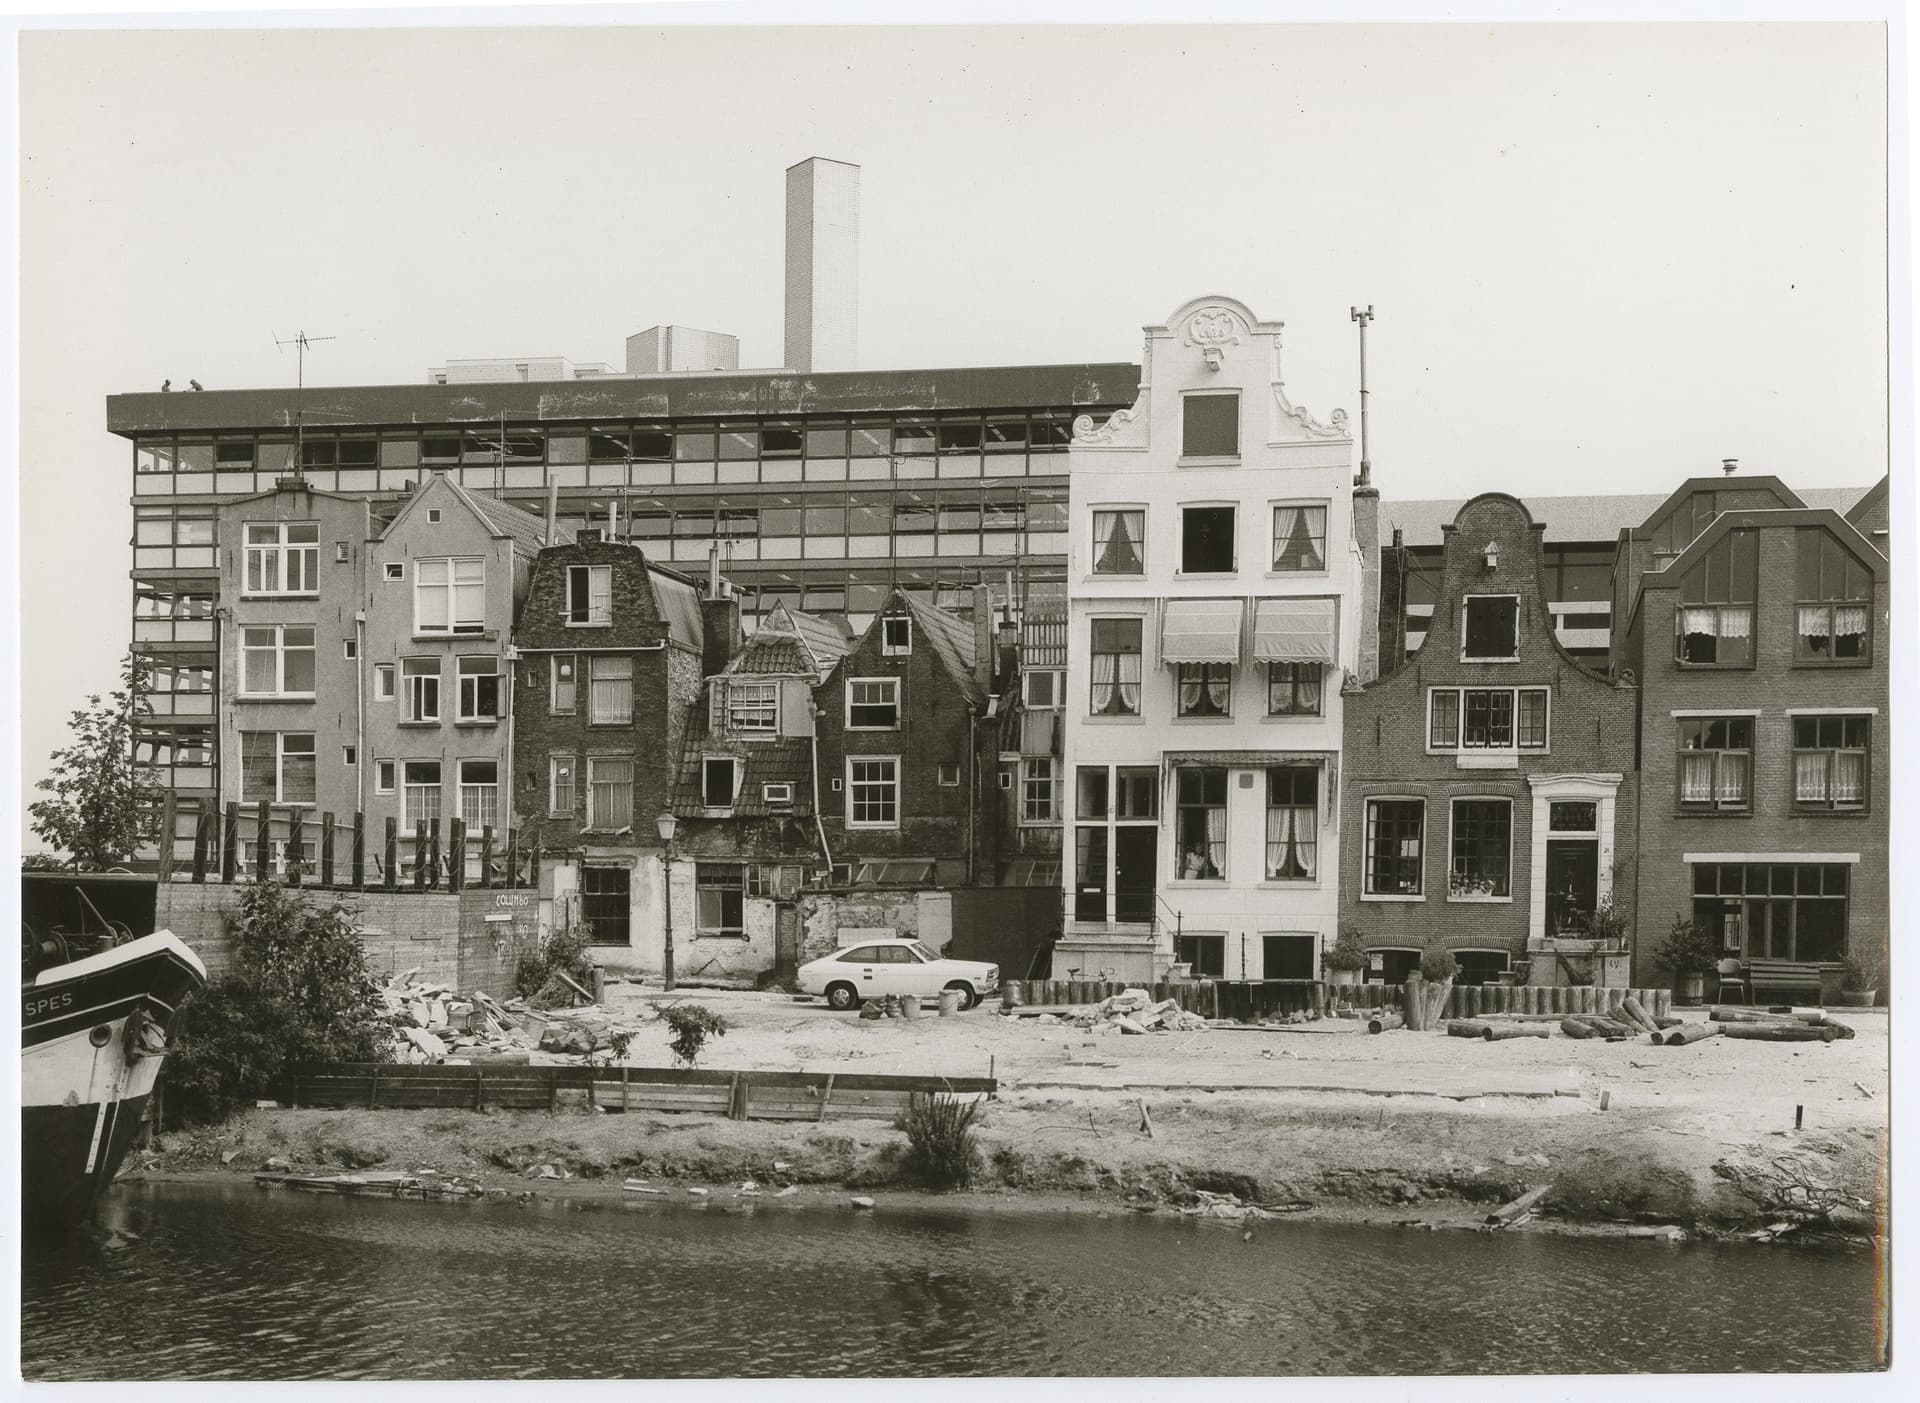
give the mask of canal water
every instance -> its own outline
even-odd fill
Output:
[[[23,1247],[21,1358],[27,1379],[196,1379],[1043,1375],[1287,1375],[1859,1370],[1876,1364],[1876,1265],[1871,1253],[1262,1222],[1247,1241],[1239,1224],[1130,1215],[995,1213],[921,1202],[866,1211],[716,1200],[705,1208],[629,1203],[433,1204],[351,1200],[233,1186],[146,1185],[113,1189],[100,1212],[104,1235]]]

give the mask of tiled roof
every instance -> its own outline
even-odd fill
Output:
[[[544,519],[509,504],[470,490],[448,477],[446,483],[466,505],[485,523],[493,534],[508,536],[530,553],[536,553],[547,544],[548,527]],[[572,544],[574,537],[571,531],[561,528],[556,531],[556,544]]]
[[[802,677],[812,679],[817,676],[816,663],[798,637],[792,634],[769,631],[763,628],[746,640],[741,649],[723,670],[723,676],[749,675]]]
[[[1605,495],[1531,496],[1522,498],[1534,520],[1545,524],[1544,538],[1548,543],[1615,543],[1622,528],[1639,526],[1667,500],[1668,493]],[[1413,546],[1436,546],[1442,543],[1442,526],[1452,523],[1467,499],[1430,499],[1381,502],[1381,543],[1389,543],[1394,527],[1402,529],[1404,545]],[[1810,507],[1830,508],[1843,513],[1870,490],[1865,487],[1796,489],[1796,494]]]
[[[896,603],[904,606],[914,619],[917,632],[929,643],[969,700],[976,705],[984,704],[986,696],[974,674],[975,640],[971,624],[946,611],[921,602],[903,591],[895,590],[883,612],[893,612]],[[880,626],[877,615],[873,627]]]
[[[792,609],[782,602],[764,617],[756,630],[755,638],[764,633],[790,636],[798,639],[809,656],[818,681],[824,683],[833,668],[851,649],[853,641],[842,615],[838,620]]]
[[[705,757],[733,756],[745,760],[743,775],[731,813],[734,818],[809,817],[814,813],[810,745],[805,738],[746,741],[691,734],[692,726],[683,751],[672,803],[676,817],[697,819],[710,816],[703,802],[702,762]],[[768,805],[763,796],[763,786],[769,783],[785,783],[793,785],[793,802],[789,805]]]

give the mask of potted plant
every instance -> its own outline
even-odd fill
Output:
[[[1843,978],[1838,997],[1842,1007],[1867,1008],[1874,1006],[1883,977],[1883,957],[1879,951],[1863,954],[1850,953],[1843,958]]]
[[[1328,983],[1337,987],[1360,985],[1368,961],[1361,932],[1357,926],[1350,924],[1342,928],[1334,944],[1322,952],[1321,961]]]
[[[1716,968],[1716,952],[1711,934],[1707,928],[1685,915],[1677,915],[1668,934],[1653,951],[1654,968],[1674,975],[1676,999],[1683,1004],[1699,1004],[1703,999],[1705,975]]]

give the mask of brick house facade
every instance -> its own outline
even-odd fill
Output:
[[[1346,695],[1341,803],[1341,924],[1357,926],[1374,960],[1367,978],[1399,981],[1427,946],[1446,946],[1461,960],[1464,981],[1487,981],[1544,948],[1550,935],[1579,935],[1599,902],[1610,896],[1622,911],[1633,911],[1637,814],[1634,762],[1635,691],[1579,665],[1556,638],[1541,581],[1543,527],[1515,497],[1490,492],[1468,501],[1445,531],[1445,563],[1431,626],[1413,657],[1387,675]]]
[[[1660,568],[1639,572],[1622,646],[1641,688],[1640,761],[1643,804],[1636,979],[1651,981],[1650,946],[1681,915],[1707,925],[1724,959],[1779,958],[1838,966],[1845,955],[1877,956],[1889,936],[1890,580],[1886,558],[1863,532],[1834,511],[1807,509],[1782,487],[1763,506],[1720,506]],[[1622,543],[1623,568],[1630,548],[1664,524],[1658,516]],[[1702,479],[1674,495],[1686,501],[1721,484]]]
[[[671,804],[681,740],[700,690],[704,628],[700,596],[692,580],[651,563],[639,549],[586,530],[575,541],[541,550],[533,566],[516,637],[514,673],[516,804],[523,834],[542,848],[542,896],[550,927],[586,926],[600,962],[614,969],[658,970],[664,957],[657,816]]]

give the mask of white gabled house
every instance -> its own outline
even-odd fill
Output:
[[[1065,927],[1054,957],[1055,977],[1140,980],[1162,977],[1176,963],[1222,979],[1313,978],[1338,921],[1338,796],[1343,682],[1372,676],[1377,654],[1373,583],[1378,573],[1377,493],[1353,481],[1353,442],[1342,410],[1323,423],[1288,401],[1281,384],[1281,323],[1261,321],[1232,298],[1205,297],[1182,306],[1164,325],[1146,327],[1139,401],[1100,424],[1083,416],[1071,443],[1064,824]]]

